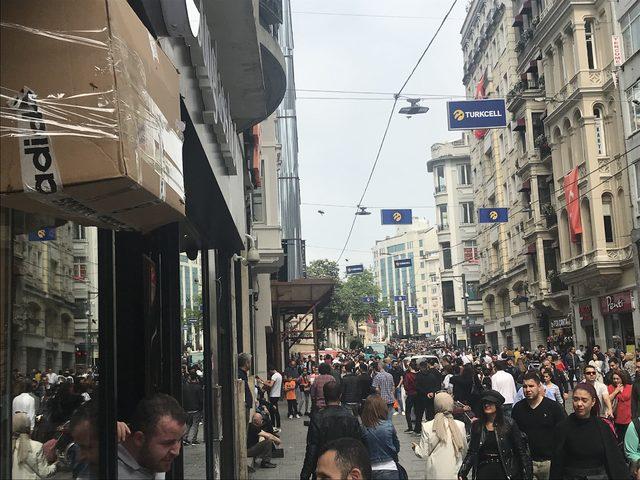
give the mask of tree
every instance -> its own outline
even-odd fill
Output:
[[[326,259],[319,259],[311,262],[307,269],[307,278],[330,278],[339,281],[339,266],[337,262]]]

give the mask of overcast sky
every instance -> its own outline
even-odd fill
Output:
[[[297,95],[303,236],[307,244],[307,262],[321,258],[336,260],[345,241],[355,209],[312,205],[321,204],[356,205],[362,192],[378,147],[393,100],[393,96],[344,94],[313,92],[307,90],[325,90],[397,92],[450,6],[451,0],[292,0],[295,49],[294,55]],[[395,233],[395,226],[381,226],[379,208],[413,208],[413,214],[435,221],[434,208],[416,208],[434,204],[432,175],[427,173],[426,166],[432,143],[459,139],[457,132],[448,132],[445,112],[446,100],[425,100],[420,103],[431,108],[428,113],[408,119],[402,115],[395,115],[376,171],[363,204],[372,207],[372,215],[359,217],[348,247],[340,263],[343,271],[346,264],[363,263],[367,266],[372,262],[371,250],[376,240]],[[464,19],[466,0],[459,1],[404,92],[452,96],[464,95],[462,80],[462,57],[459,32]],[[386,100],[320,100],[309,97],[378,97]]]

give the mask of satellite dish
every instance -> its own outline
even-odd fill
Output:
[[[418,99],[407,99],[407,100],[411,106],[402,107],[398,112],[405,115],[409,118],[414,115],[427,113],[429,111],[429,107],[420,106],[419,103],[421,99],[417,98]]]

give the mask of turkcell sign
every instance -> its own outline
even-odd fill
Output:
[[[406,295],[394,295],[394,301],[398,302],[401,301],[406,301]]]
[[[504,207],[499,207],[497,208],[480,208],[478,211],[478,219],[479,223],[503,223],[508,222],[508,208]]]
[[[28,237],[29,241],[49,241],[56,240],[56,228],[52,227],[45,227],[33,232],[29,232]]]
[[[409,267],[412,265],[412,261],[409,257],[404,259],[398,259],[394,260],[394,264],[395,268],[404,268]]]
[[[346,266],[346,273],[347,275],[354,274],[363,273],[364,269],[363,265],[361,264],[357,264],[359,265],[350,265]]]
[[[404,224],[412,224],[412,209],[381,209],[381,225]]]
[[[507,125],[505,99],[482,99],[477,100],[451,101],[447,102],[448,124],[449,131],[462,130],[484,129],[499,128],[505,128]]]

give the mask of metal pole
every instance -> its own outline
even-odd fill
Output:
[[[466,281],[466,276],[463,272],[461,276],[462,277],[463,295],[464,304],[465,318],[465,328],[467,340],[467,348],[470,348],[471,344],[469,329],[469,318],[468,299]]]
[[[314,351],[316,360],[316,365],[318,365],[318,367],[320,362],[319,357],[318,339],[317,318],[317,309],[315,305],[314,304],[313,309],[312,318],[314,347]]]
[[[91,327],[91,320],[90,299],[90,295],[87,304],[87,319],[88,323],[87,327],[86,350],[86,370],[88,370],[91,364],[92,359],[91,350],[91,334],[92,336]]]

